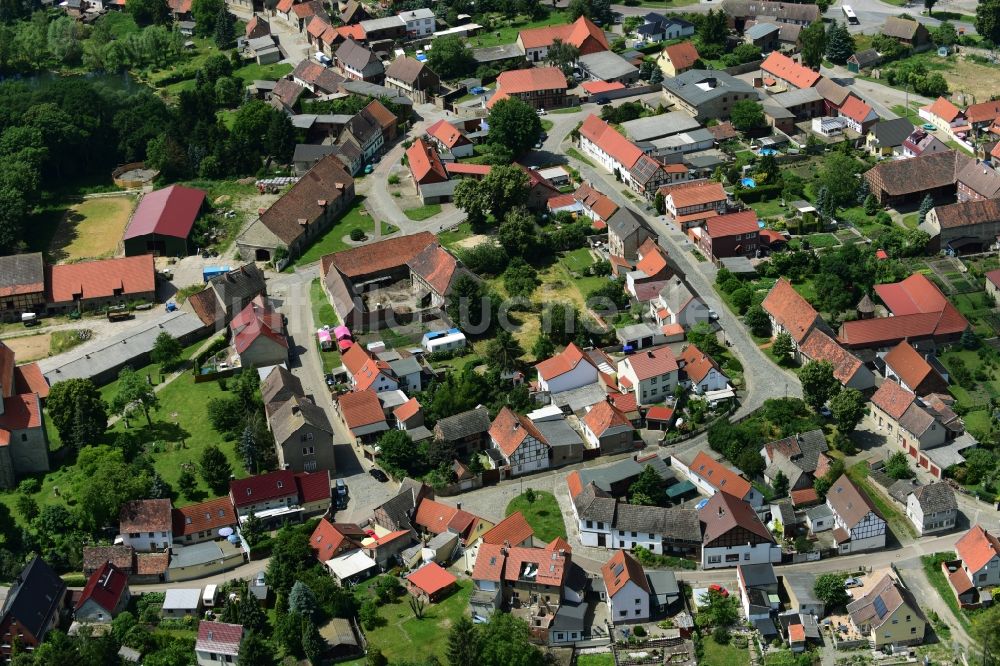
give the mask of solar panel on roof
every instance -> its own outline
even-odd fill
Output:
[[[888,612],[885,603],[881,597],[877,597],[873,603],[874,608],[879,618],[879,619],[883,619]]]

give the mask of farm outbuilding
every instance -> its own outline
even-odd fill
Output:
[[[126,256],[149,254],[164,256],[186,256],[194,250],[187,243],[194,224],[202,208],[206,195],[204,191],[179,185],[172,185],[145,195],[139,203],[124,233],[124,250]]]

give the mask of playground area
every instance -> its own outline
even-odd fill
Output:
[[[124,232],[136,202],[135,197],[130,195],[116,195],[85,199],[70,206],[60,221],[52,240],[48,253],[50,261],[59,262],[111,257],[117,253]]]

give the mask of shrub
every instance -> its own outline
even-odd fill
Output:
[[[641,638],[646,636],[647,633],[644,627],[639,625],[634,628],[633,632],[634,636]]]
[[[396,174],[391,174],[388,178],[387,180],[390,185],[395,185],[399,184],[400,180],[399,176]]]
[[[353,228],[350,233],[350,237],[352,241],[359,242],[365,239],[365,234],[363,230],[359,228]]]
[[[723,626],[716,626],[712,633],[713,640],[720,645],[724,645],[729,643],[730,635],[728,628]]]

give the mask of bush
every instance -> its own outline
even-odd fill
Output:
[[[365,239],[365,234],[363,230],[359,228],[353,228],[350,232],[350,238],[352,241],[359,242]]]
[[[633,635],[639,638],[646,637],[647,633],[643,626],[639,625],[633,628]]]
[[[730,639],[730,634],[728,628],[723,626],[717,626],[712,632],[712,637],[714,641],[720,645],[725,645],[729,643]]]
[[[399,184],[400,180],[399,176],[396,174],[391,174],[388,178],[387,180],[388,184],[392,185],[396,185]]]

